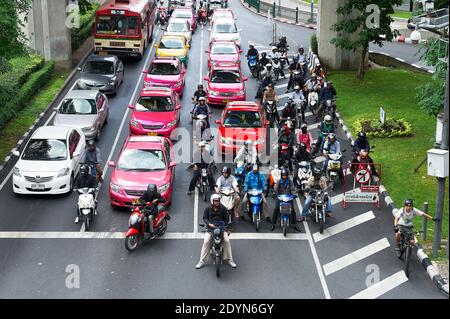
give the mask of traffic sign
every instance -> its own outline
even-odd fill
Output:
[[[355,174],[355,178],[356,182],[360,183],[361,184],[365,184],[369,183],[371,175],[370,171],[369,171],[365,169],[361,169]]]
[[[386,114],[385,110],[381,107],[380,108],[380,116],[379,120],[383,126],[385,124]]]
[[[378,202],[379,198],[379,194],[378,193],[366,192],[348,192],[346,193],[345,194],[345,201],[348,202],[359,202],[374,203]]]
[[[364,192],[379,192],[379,186],[367,186],[361,185],[361,191]]]

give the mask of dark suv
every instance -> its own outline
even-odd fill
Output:
[[[101,55],[97,55],[93,54],[88,58],[83,67],[78,69],[81,73],[77,85],[78,89],[87,90],[93,89],[94,90],[98,90],[106,94],[116,94],[119,86],[123,83],[124,75],[124,67],[122,61],[117,56]]]

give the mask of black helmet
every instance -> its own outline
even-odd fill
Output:
[[[298,50],[303,52],[304,50],[304,48],[303,47],[299,47],[299,49]]]
[[[224,166],[222,170],[222,174],[229,173],[227,174],[231,174],[231,168],[228,166]]]
[[[199,88],[203,89],[203,84],[198,84],[198,87],[196,88],[201,89]]]
[[[157,186],[154,184],[149,184],[147,187],[147,191],[149,194],[154,196],[155,194],[156,196],[157,190]]]
[[[366,138],[366,133],[362,131],[361,130],[358,134],[358,139],[362,140]]]
[[[84,164],[80,166],[80,170],[79,171],[81,176],[86,176],[88,173],[88,166]]]
[[[289,174],[287,169],[286,168],[282,168],[281,172],[281,176],[288,176]]]
[[[312,174],[313,172],[314,177],[320,177],[322,173],[322,168],[319,166],[315,166],[313,169]]]
[[[262,57],[266,57],[267,53],[266,52],[262,52],[261,55]]]
[[[90,147],[95,147],[96,145],[96,144],[94,140],[90,140],[87,142],[87,146]]]
[[[404,206],[413,206],[413,200],[411,199],[406,199],[404,202]]]

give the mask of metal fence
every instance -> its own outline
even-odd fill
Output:
[[[280,18],[288,20],[297,23],[301,22],[304,23],[317,23],[317,12],[310,13],[310,11],[302,10],[298,8],[290,8],[277,5],[275,2],[266,2],[259,0],[244,0],[244,2],[248,4],[249,7],[253,7],[258,13],[262,13],[266,15],[270,14],[271,17]]]

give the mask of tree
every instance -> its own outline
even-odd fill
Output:
[[[92,6],[91,1],[85,0],[79,0],[78,3],[81,16],[92,10]]]
[[[18,17],[22,14],[27,12],[30,8],[31,4],[31,0],[2,0],[0,3],[0,72],[7,70],[8,66],[7,59],[26,52],[25,37],[20,28],[25,23]]]
[[[391,30],[390,25],[393,20],[390,14],[394,12],[393,6],[402,4],[403,0],[347,0],[344,5],[339,7],[336,11],[337,15],[343,18],[332,26],[331,30],[338,33],[337,37],[332,39],[331,43],[338,47],[354,52],[359,51],[359,58],[357,75],[357,79],[362,80],[364,76],[365,60],[370,43],[375,43],[382,48],[384,40],[391,42],[399,34],[398,30]]]
[[[439,40],[435,38],[430,38],[425,44],[421,44],[421,47],[426,49],[424,53],[419,59],[426,65],[435,67],[435,72],[432,76],[432,80],[418,87],[416,96],[419,100],[418,104],[422,110],[429,115],[433,115],[435,116],[443,110],[445,95],[445,85],[447,69],[447,64],[440,60],[439,59],[439,54],[448,56],[448,52],[443,52],[439,52]]]

